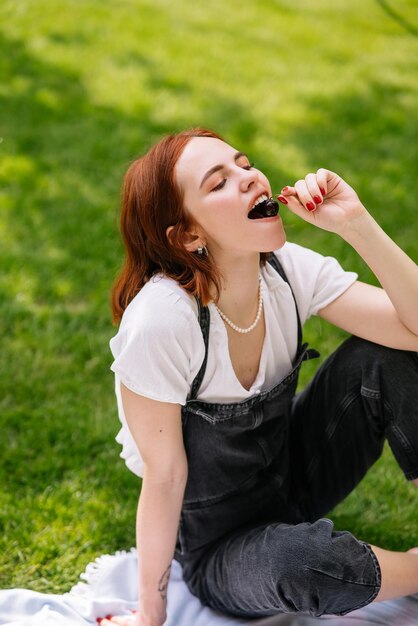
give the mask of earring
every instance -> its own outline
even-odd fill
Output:
[[[208,251],[206,246],[202,246],[198,247],[197,251],[200,256],[204,254],[206,255],[204,256],[208,256]]]

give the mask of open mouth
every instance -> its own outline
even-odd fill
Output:
[[[279,211],[279,207],[278,202],[273,199],[274,198],[269,198],[265,195],[260,197],[261,201],[257,201],[255,205],[248,214],[248,218],[253,220],[276,216]]]

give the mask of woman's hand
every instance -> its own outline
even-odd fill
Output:
[[[141,626],[139,619],[139,614],[135,612],[132,612],[132,615],[116,616],[107,615],[103,618],[97,618],[97,622],[102,626],[116,626],[114,625],[123,626]]]
[[[166,614],[164,614],[158,622],[150,622],[149,619],[141,617],[140,611],[132,611],[132,615],[126,615],[114,616],[108,615],[103,618],[97,618],[97,622],[102,626],[162,626],[166,620]]]
[[[288,206],[291,211],[308,222],[328,231],[342,234],[347,226],[368,213],[355,192],[340,176],[329,170],[321,168],[315,173],[308,173],[304,179],[297,181],[293,187],[289,186],[283,188],[279,200]]]
[[[132,611],[132,615],[114,616],[108,615],[104,618],[98,618],[97,621],[101,626],[162,626],[163,622],[160,624],[153,623],[152,625],[147,621],[142,619],[139,611]]]

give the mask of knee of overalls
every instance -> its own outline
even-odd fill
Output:
[[[351,336],[335,351],[330,360],[331,371],[337,371],[344,380],[347,387],[355,387],[360,383],[361,393],[366,401],[385,402],[386,408],[391,407],[393,414],[399,413],[400,404],[405,411],[410,407],[409,402],[416,403],[418,390],[418,352],[391,348],[355,336]]]
[[[313,523],[303,523],[295,525],[272,524],[266,530],[264,544],[267,549],[269,565],[268,569],[277,593],[280,607],[283,611],[292,613],[299,612],[318,617],[322,615],[344,615],[368,604],[376,597],[380,588],[381,580],[380,568],[376,557],[368,545],[356,539],[351,533],[343,531],[334,531],[332,521],[328,519],[320,519]]]
[[[355,368],[370,372],[378,368],[383,368],[388,380],[392,384],[401,383],[405,378],[407,382],[411,376],[416,381],[418,377],[418,352],[414,351],[391,348],[354,336],[350,336],[340,347],[348,362],[348,366],[352,365]],[[339,349],[335,352],[338,353]]]

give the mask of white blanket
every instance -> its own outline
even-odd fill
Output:
[[[0,624],[10,626],[84,626],[96,624],[96,618],[108,615],[127,614],[137,607],[137,566],[135,548],[128,552],[118,552],[114,555],[103,555],[88,565],[79,583],[68,592],[61,595],[45,594],[23,589],[6,589],[0,591]],[[182,577],[182,570],[179,563],[173,560],[168,589],[167,618],[165,626],[238,626],[244,624],[248,626],[318,626],[319,622],[326,622],[326,626],[418,626],[418,595],[389,602],[375,603],[343,617],[333,617],[313,618],[306,616],[280,615],[259,620],[247,620],[229,617],[203,606],[198,599],[190,593]]]

